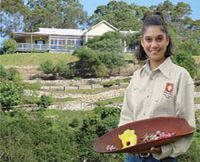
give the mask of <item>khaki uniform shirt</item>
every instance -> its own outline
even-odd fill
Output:
[[[169,56],[161,65],[152,71],[150,70],[148,62],[143,68],[138,70],[134,73],[129,85],[126,90],[122,109],[121,113],[119,126],[131,122],[139,120],[151,118],[156,117],[162,117],[166,116],[175,117],[181,117],[186,119],[191,126],[195,127],[194,104],[194,86],[193,81],[188,72],[183,68],[177,65],[173,64]],[[162,154],[152,154],[157,159],[161,159],[170,156],[175,157],[187,151],[192,141],[192,135],[184,137],[179,140],[175,142],[161,147]]]

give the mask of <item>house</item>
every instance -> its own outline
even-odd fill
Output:
[[[15,32],[12,34],[12,38],[18,43],[17,52],[33,52],[31,51],[38,52],[73,52],[77,47],[81,46],[85,42],[87,42],[87,40],[96,36],[100,36],[107,32],[112,31],[120,31],[106,21],[104,20],[93,26],[87,30],[75,29],[69,29],[47,28],[39,28],[39,31],[35,32]],[[119,32],[123,35],[126,33],[134,33],[137,31],[121,31]],[[124,48],[124,52],[128,52],[128,47],[126,47],[126,43],[123,41]]]

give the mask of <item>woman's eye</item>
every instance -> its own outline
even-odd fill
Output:
[[[144,39],[148,42],[151,42],[153,40],[149,38]]]
[[[161,42],[163,39],[163,37],[160,37],[156,38],[156,40],[157,42]]]

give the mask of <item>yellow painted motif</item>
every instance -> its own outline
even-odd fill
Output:
[[[129,147],[133,146],[137,144],[137,137],[135,133],[135,130],[132,130],[128,129],[126,130],[125,130],[123,134],[119,135],[118,136],[122,142],[123,146],[123,149]]]

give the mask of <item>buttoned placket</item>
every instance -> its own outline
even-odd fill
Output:
[[[154,82],[155,78],[155,75],[156,71],[153,71],[149,73],[148,78],[148,83],[145,94],[145,98],[144,102],[145,110],[147,111],[143,112],[143,116],[147,116],[145,115],[148,114],[151,112],[150,108],[152,100],[153,88],[154,88],[155,80]]]

